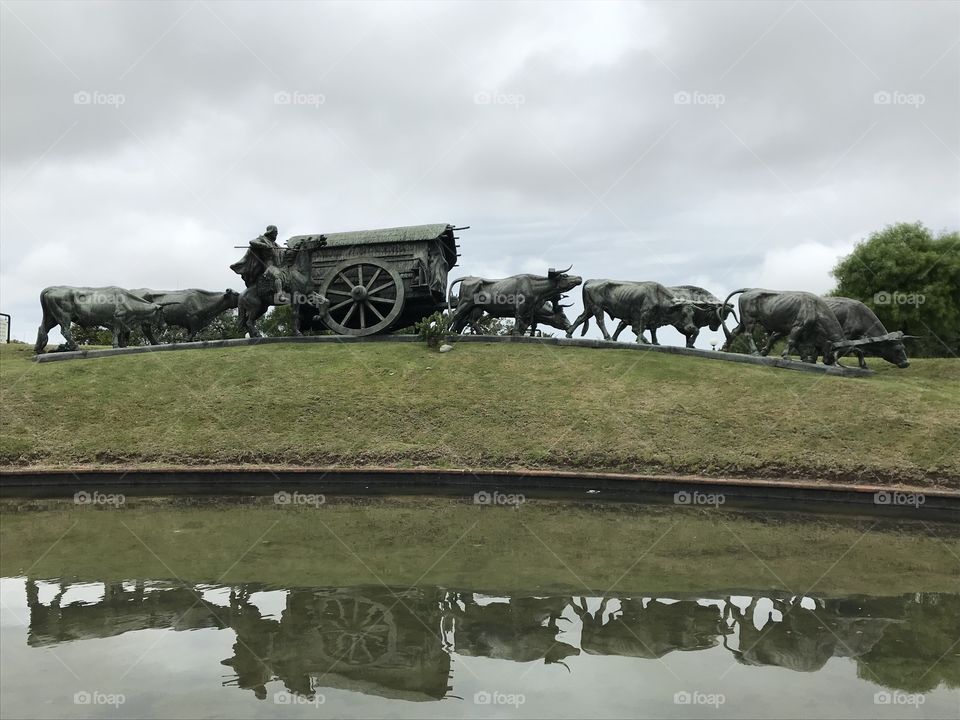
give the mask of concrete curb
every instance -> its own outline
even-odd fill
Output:
[[[793,370],[846,377],[865,377],[873,375],[875,371],[853,367],[827,366],[774,357],[765,357],[670,346],[661,346],[590,339],[560,338],[536,338],[517,336],[446,336],[450,343],[505,343],[563,347],[628,350],[638,352],[664,353]],[[420,341],[416,335],[389,335],[360,337],[327,335],[321,336],[250,338],[168,344],[164,345],[46,353],[33,356],[36,362],[52,362],[68,360],[103,358],[121,355],[133,355],[147,353],[278,344],[344,344],[398,342],[414,343]]]
[[[886,487],[863,484],[826,484],[805,480],[775,481],[764,479],[715,478],[677,475],[651,475],[541,470],[404,469],[384,467],[362,468],[325,467],[287,468],[253,467],[237,468],[210,467],[191,469],[104,469],[58,470],[4,469],[0,474],[0,498],[68,498],[81,491],[121,492],[133,496],[269,495],[281,490],[348,495],[424,494],[467,497],[479,491],[526,494],[531,497],[579,500],[593,502],[632,502],[676,505],[708,510],[716,506],[697,500],[702,496],[722,496],[723,507],[795,512],[831,512],[905,520],[911,519],[960,523],[960,491]]]

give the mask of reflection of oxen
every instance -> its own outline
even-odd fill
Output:
[[[565,598],[513,598],[506,602],[497,601],[482,605],[477,603],[472,594],[459,594],[459,602],[450,602],[449,611],[456,620],[455,651],[464,656],[480,656],[517,662],[530,662],[543,659],[546,664],[561,663],[565,657],[578,655],[581,650],[557,639],[559,628],[557,624],[566,604]]]
[[[133,294],[150,302],[160,304],[164,307],[163,314],[167,325],[180,326],[188,331],[188,341],[192,341],[197,333],[207,326],[216,317],[225,310],[237,308],[239,295],[236,291],[229,289],[222,291],[212,291],[196,289],[190,289],[171,291],[162,291],[143,288],[130,290]],[[148,323],[143,325],[143,333],[152,345],[158,344]]]
[[[590,316],[595,319],[605,340],[611,339],[604,322],[604,313],[622,321],[617,330],[618,335],[628,324],[636,335],[637,343],[647,343],[642,331],[646,329],[653,331],[662,325],[672,325],[687,336],[694,335],[700,331],[695,318],[696,310],[717,312],[717,306],[674,296],[669,289],[659,283],[650,281],[638,282],[595,279],[586,281],[582,290],[584,310],[567,331],[567,337],[571,337],[576,328],[583,324],[582,336],[588,331]]]
[[[824,301],[834,313],[843,330],[845,336],[848,341],[858,341],[871,339],[875,341],[851,347],[852,352],[857,355],[859,366],[863,368],[867,367],[864,356],[877,356],[901,368],[909,367],[909,363],[902,340],[902,333],[889,333],[874,312],[866,305],[858,300],[841,297],[825,297]]]
[[[667,290],[675,298],[689,301],[693,303],[693,324],[697,328],[692,330],[683,323],[684,318],[678,318],[679,322],[673,325],[676,330],[685,336],[687,348],[693,348],[701,328],[708,327],[714,332],[718,330],[722,322],[733,310],[733,305],[723,303],[708,291],[703,288],[695,286],[683,285],[681,286],[668,286]],[[629,325],[628,320],[621,320],[613,336],[613,340],[617,340],[622,331]],[[647,328],[650,332],[652,344],[659,345],[656,333],[657,325],[655,324]]]
[[[224,627],[217,612],[202,600],[200,592],[188,586],[164,586],[147,588],[143,582],[137,582],[132,589],[126,589],[121,582],[104,583],[104,598],[96,602],[77,602],[62,606],[62,598],[70,586],[62,583],[51,602],[45,605],[39,602],[39,588],[35,580],[28,580],[26,584],[27,603],[30,613],[29,645],[42,646],[75,640],[110,637],[133,631],[158,628],[181,630]]]
[[[580,284],[583,278],[563,271],[552,271],[546,276],[525,274],[499,279],[488,279],[470,276],[457,279],[450,286],[451,295],[455,285],[461,284],[457,305],[451,312],[451,331],[457,335],[466,327],[477,308],[495,317],[514,318],[515,322],[514,332],[521,335],[530,327],[536,327],[537,317],[545,302],[552,301]]]
[[[740,335],[746,332],[751,354],[766,355],[776,341],[783,337],[787,340],[782,356],[798,353],[804,362],[816,362],[818,356],[822,356],[825,364],[833,364],[836,360],[835,345],[846,340],[844,332],[833,312],[823,299],[812,293],[801,291],[776,291],[743,288],[730,293],[723,305],[734,295],[739,294],[740,322],[732,332],[723,325],[726,341],[723,350],[729,350],[732,343]],[[758,351],[752,334],[759,326],[769,335],[763,351]]]
[[[893,619],[864,617],[859,603],[846,605],[817,600],[814,609],[803,607],[799,598],[773,600],[773,609],[781,614],[781,621],[774,621],[772,610],[761,628],[754,626],[754,616],[758,599],[753,597],[744,611],[728,600],[725,613],[734,619],[739,629],[739,647],[735,650],[730,648],[725,637],[723,645],[732,652],[737,661],[745,665],[781,667],[801,672],[819,671],[831,657],[846,657],[855,658],[869,651],[879,640]]]
[[[722,619],[720,609],[713,605],[702,605],[694,601],[684,600],[669,604],[652,600],[645,607],[641,599],[620,599],[620,613],[611,612],[605,620],[608,598],[604,598],[596,612],[590,614],[585,598],[581,598],[579,607],[573,599],[570,604],[582,621],[581,647],[587,654],[624,656],[655,659],[675,650],[687,651],[705,649],[717,645],[718,637],[729,632]]]
[[[166,326],[161,305],[146,301],[124,289],[117,287],[86,288],[55,286],[46,288],[41,292],[40,301],[43,314],[35,347],[36,354],[42,352],[47,344],[49,331],[58,325],[65,340],[65,349],[74,351],[77,347],[71,332],[71,322],[85,328],[106,327],[112,331],[114,348],[125,346],[125,338],[130,331],[145,323],[154,324],[160,331]]]

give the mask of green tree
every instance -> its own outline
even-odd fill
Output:
[[[861,241],[850,255],[842,259],[831,272],[839,284],[831,294],[861,300],[873,310],[889,331],[901,330],[906,334],[920,336],[917,340],[908,341],[908,353],[921,356],[960,356],[960,233],[943,231],[936,237],[922,222],[891,225]]]

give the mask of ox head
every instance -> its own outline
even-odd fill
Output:
[[[899,368],[904,369],[910,365],[903,342],[904,334],[899,332],[892,333],[890,338],[868,345],[867,348],[870,353],[877,356],[890,363],[895,365]]]
[[[714,327],[713,323],[718,322],[715,304],[700,302],[683,298],[673,297],[670,306],[670,314],[674,319],[672,323],[683,334],[694,334],[699,332],[700,327],[709,324],[712,330],[716,330],[719,326]]]
[[[572,267],[572,265],[565,269],[560,271],[551,268],[548,272],[548,278],[557,283],[556,289],[558,293],[564,293],[569,291],[582,284],[582,276],[573,275],[568,272]]]
[[[224,300],[227,304],[227,309],[236,309],[238,306],[239,298],[239,294],[237,291],[227,288],[224,293]]]
[[[723,321],[727,319],[734,311],[734,307],[731,303],[711,304],[707,319],[710,330],[716,332],[720,327]]]

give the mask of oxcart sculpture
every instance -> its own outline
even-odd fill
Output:
[[[445,223],[351,232],[295,236],[289,240],[281,261],[289,263],[289,258],[306,250],[309,258],[302,271],[306,274],[305,288],[324,298],[329,305],[327,311],[302,318],[306,326],[316,329],[325,327],[340,335],[365,336],[383,333],[411,325],[444,307],[448,271],[457,264],[456,230],[464,230]]]

